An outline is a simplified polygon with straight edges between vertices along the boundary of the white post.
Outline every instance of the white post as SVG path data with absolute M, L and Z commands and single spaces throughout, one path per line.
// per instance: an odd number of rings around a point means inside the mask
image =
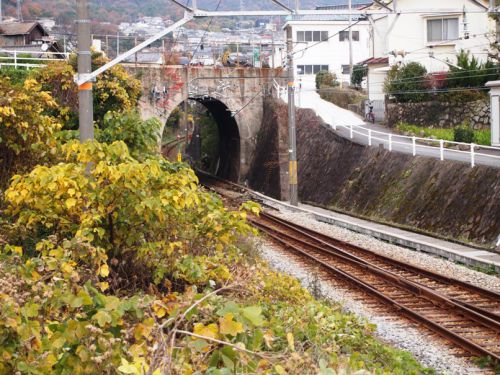
M 416 156 L 416 138 L 414 135 L 412 138 L 412 146 L 413 156 Z
M 350 138 L 353 139 L 353 125 L 350 125 Z
M 440 160 L 443 161 L 444 159 L 444 140 L 440 139 Z
M 372 146 L 372 135 L 371 137 L 372 130 L 370 129 L 368 129 L 368 142 L 369 146 Z
M 471 162 L 471 167 L 473 168 L 475 165 L 475 149 L 474 151 L 475 144 L 473 143 L 472 142 L 470 146 Z
M 389 134 L 389 151 L 392 152 L 392 134 Z
M 17 51 L 14 51 L 14 66 L 16 70 L 17 68 Z
M 498 81 L 490 81 L 485 85 L 490 88 L 491 118 L 490 127 L 491 125 L 491 146 L 500 146 L 500 80 Z

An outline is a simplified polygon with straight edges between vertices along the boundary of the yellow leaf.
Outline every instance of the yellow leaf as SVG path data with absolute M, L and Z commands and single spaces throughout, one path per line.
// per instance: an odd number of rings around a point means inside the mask
M 61 266 L 62 271 L 67 274 L 71 274 L 73 270 L 73 266 L 67 262 L 64 262 Z
M 280 365 L 276 365 L 274 368 L 277 374 L 282 375 L 286 374 L 286 372 L 284 368 Z
M 219 335 L 218 334 L 218 326 L 215 324 L 210 324 L 206 326 L 204 324 L 200 323 L 196 323 L 194 326 L 194 333 L 202 336 L 217 339 Z
M 225 335 L 228 335 L 235 336 L 239 333 L 244 332 L 244 331 L 242 323 L 234 321 L 233 319 L 233 315 L 232 313 L 228 313 L 223 317 L 219 318 L 220 332 L 221 333 Z
M 292 333 L 288 331 L 287 336 L 288 345 L 291 351 L 295 351 L 294 342 L 294 337 Z
M 66 200 L 66 204 L 65 202 L 67 208 L 70 209 L 73 207 L 75 207 L 77 202 L 76 199 L 72 198 L 68 198 L 70 199 Z
M 107 264 L 103 264 L 99 269 L 99 274 L 101 277 L 105 277 L 109 276 L 109 268 Z
M 23 251 L 22 247 L 18 246 L 12 246 L 11 248 L 12 252 L 17 254 L 21 256 L 22 256 L 23 252 Z
M 107 282 L 100 282 L 99 284 L 98 282 L 99 287 L 103 293 L 104 292 L 108 289 L 109 289 L 109 283 Z
M 158 318 L 161 318 L 165 316 L 167 312 L 167 310 L 166 308 L 161 301 L 155 301 L 155 302 L 152 306 L 152 308 L 155 314 Z

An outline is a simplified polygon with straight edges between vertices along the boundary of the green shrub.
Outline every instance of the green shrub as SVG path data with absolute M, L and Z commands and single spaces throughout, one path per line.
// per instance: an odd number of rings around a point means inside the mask
M 473 143 L 474 141 L 474 131 L 469 127 L 465 125 L 460 126 L 454 129 L 454 142 Z
M 500 79 L 500 65 L 488 60 L 482 64 L 475 56 L 470 55 L 469 51 L 461 50 L 457 55 L 457 61 L 456 66 L 451 66 L 447 78 L 445 86 L 449 88 L 476 87 L 483 87 L 488 81 L 492 81 Z
M 321 98 L 343 108 L 348 109 L 348 104 L 355 104 L 359 103 L 365 99 L 367 99 L 367 97 L 358 91 L 351 89 L 342 89 L 338 88 L 340 89 L 319 92 L 321 97 Z
M 427 138 L 433 137 L 437 139 L 441 139 L 450 141 L 454 141 L 454 133 L 453 129 L 449 128 L 442 128 L 420 127 L 420 126 L 403 123 L 399 123 L 396 127 L 397 130 L 403 133 L 407 133 L 411 135 Z
M 488 146 L 491 145 L 491 131 L 489 130 L 480 130 L 474 132 L 474 142 L 479 145 L 484 145 Z
M 335 87 L 339 85 L 339 84 L 335 75 L 327 71 L 321 71 L 316 74 L 315 82 L 316 80 L 316 88 L 319 89 L 322 87 Z
M 384 91 L 391 96 L 393 96 L 397 102 L 420 102 L 428 100 L 429 96 L 425 91 L 428 89 L 428 83 L 426 78 L 427 72 L 426 68 L 422 65 L 416 62 L 410 62 L 410 63 L 400 66 L 395 65 L 389 72 L 384 85 Z

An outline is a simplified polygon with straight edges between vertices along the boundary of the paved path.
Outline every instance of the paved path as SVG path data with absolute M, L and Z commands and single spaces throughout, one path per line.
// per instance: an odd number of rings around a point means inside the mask
M 349 129 L 344 128 L 344 126 L 353 126 L 354 132 L 352 141 L 360 144 L 369 145 L 368 136 L 369 130 L 392 134 L 392 150 L 408 154 L 414 154 L 411 139 L 398 137 L 398 134 L 392 133 L 390 129 L 381 126 L 377 124 L 366 123 L 362 118 L 352 112 L 339 107 L 321 98 L 319 94 L 315 91 L 315 82 L 311 80 L 301 81 L 300 87 L 297 91 L 296 103 L 299 108 L 310 108 L 328 124 L 335 128 L 337 133 L 345 138 L 351 139 Z M 485 165 L 500 168 L 500 151 L 498 152 L 491 150 L 476 148 L 476 152 L 481 153 L 474 156 L 475 164 Z M 471 164 L 471 156 L 469 152 L 449 148 L 445 148 L 444 153 L 444 159 L 456 161 Z M 425 156 L 440 159 L 441 156 L 439 147 L 431 147 L 417 143 L 416 148 L 416 154 L 420 156 Z M 384 148 L 389 148 L 389 135 L 375 134 L 371 133 L 373 137 L 378 138 L 372 140 L 372 147 L 378 147 L 382 144 Z M 487 154 L 497 156 L 497 158 L 485 156 L 479 154 Z M 286 95 L 281 98 L 287 102 Z M 356 134 L 358 132 L 363 134 Z

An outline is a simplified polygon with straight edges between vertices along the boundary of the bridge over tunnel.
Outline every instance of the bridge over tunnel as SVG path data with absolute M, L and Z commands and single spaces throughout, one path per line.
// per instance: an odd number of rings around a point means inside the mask
M 265 97 L 271 95 L 273 86 L 277 83 L 283 86 L 285 81 L 281 69 L 192 67 L 174 66 L 154 66 L 150 67 L 127 67 L 127 70 L 142 81 L 143 93 L 140 104 L 143 118 L 158 117 L 165 125 L 173 113 L 177 118 L 185 100 L 192 106 L 196 103 L 206 109 L 216 124 L 218 139 L 218 152 L 213 158 L 217 159 L 215 172 L 220 176 L 238 182 L 243 182 L 247 179 L 256 147 L 257 138 L 263 119 L 263 105 Z M 203 127 L 192 129 L 195 133 L 193 138 L 196 142 L 196 132 L 203 133 Z M 196 156 L 205 157 L 202 155 L 196 155 L 196 148 L 192 144 L 191 151 Z

